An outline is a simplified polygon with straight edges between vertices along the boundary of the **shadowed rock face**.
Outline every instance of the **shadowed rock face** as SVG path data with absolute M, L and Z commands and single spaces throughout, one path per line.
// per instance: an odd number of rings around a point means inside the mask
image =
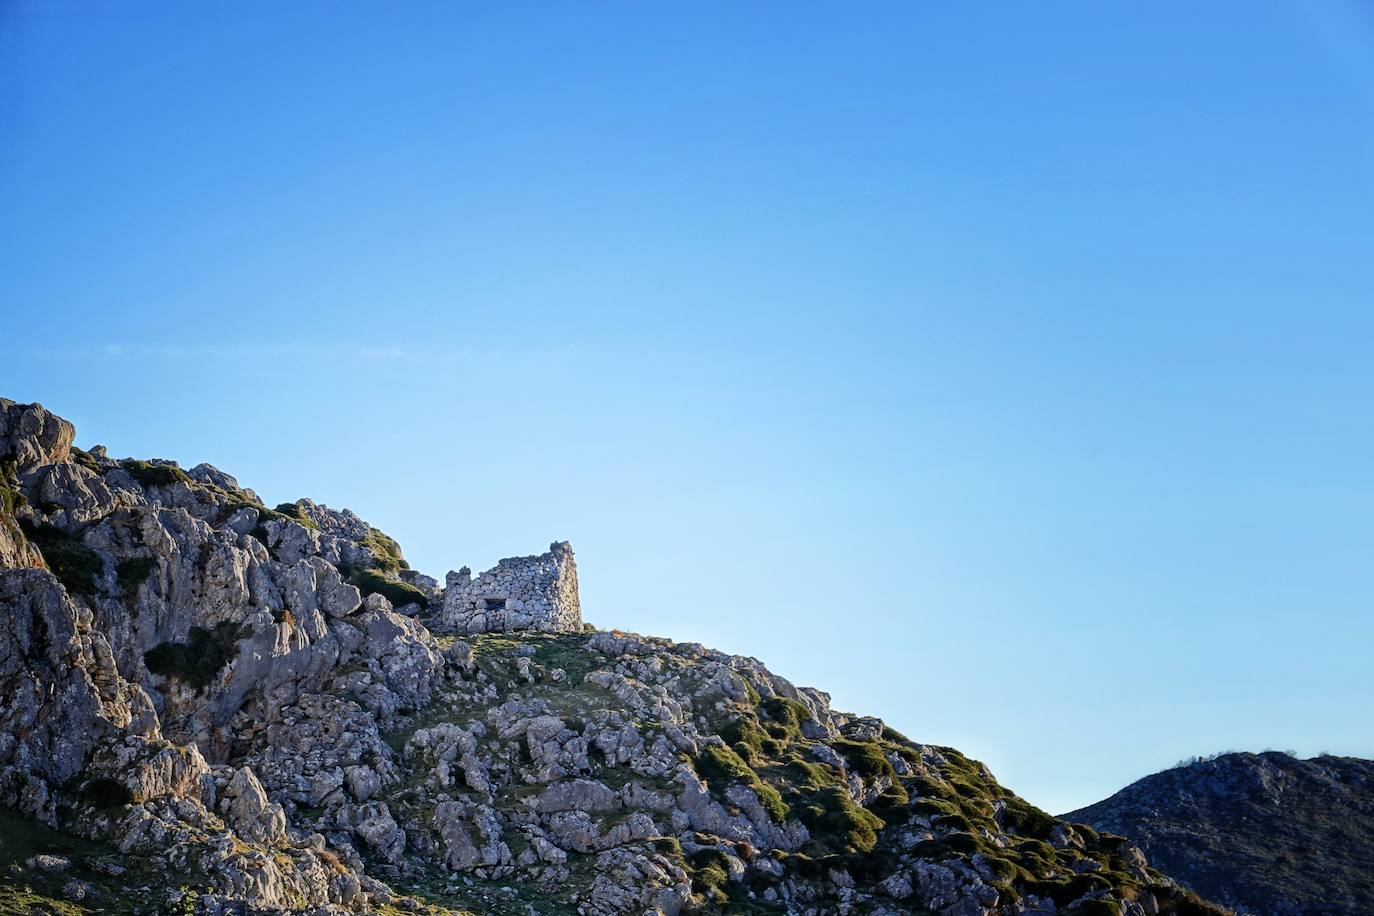
M 1097 804 L 1066 814 L 1064 818 L 1128 837 L 1142 848 L 1151 861 L 1201 894 L 1244 913 L 1265 916 L 1374 913 L 1374 761 L 1328 756 L 1301 760 L 1280 752 L 1224 754 L 1146 777 Z
M 1146 916 L 1209 913 L 1121 839 L 1059 822 L 1003 789 L 983 766 L 952 749 L 911 742 L 874 719 L 832 710 L 824 692 L 791 684 L 755 660 L 649 637 L 581 629 L 572 551 L 566 544 L 449 588 L 409 569 L 394 541 L 353 514 L 303 500 L 269 509 L 231 476 L 204 463 L 187 471 L 168 461 L 111 460 L 102 448 L 75 449 L 72 426 L 39 406 L 0 401 L 0 881 L 0 910 L 26 911 L 65 896 L 69 908 L 101 913 L 376 912 L 384 906 L 431 913 L 582 914 L 742 913 Z M 519 599 L 519 606 L 479 608 L 486 618 L 448 622 L 463 633 L 436 637 L 427 626 L 449 603 L 465 612 L 477 600 Z M 180 895 L 183 884 L 199 888 L 199 901 Z

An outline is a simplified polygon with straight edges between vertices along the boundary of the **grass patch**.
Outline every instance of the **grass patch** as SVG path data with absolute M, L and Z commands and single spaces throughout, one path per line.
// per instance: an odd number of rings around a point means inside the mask
M 752 706 L 758 706 L 761 700 L 761 696 L 757 689 L 747 677 L 740 677 L 744 686 L 747 701 Z
M 692 853 L 686 860 L 694 892 L 703 895 L 709 901 L 715 903 L 724 903 L 729 899 L 724 889 L 729 879 L 726 855 L 716 848 L 703 848 Z
M 881 745 L 876 741 L 860 742 L 842 738 L 836 740 L 832 745 L 845 759 L 850 768 L 864 778 L 869 780 L 886 776 L 896 782 L 896 775 L 891 763 L 887 760 Z
M 363 595 L 379 594 L 386 598 L 394 608 L 413 603 L 424 609 L 429 606 L 429 599 L 425 592 L 415 586 L 392 577 L 379 568 L 360 570 L 343 567 L 348 582 L 359 588 Z
M 126 459 L 119 464 L 131 477 L 143 487 L 164 487 L 179 483 L 190 485 L 192 480 L 181 468 L 171 464 L 159 464 L 133 459 Z
M 587 638 L 581 635 L 543 635 L 529 634 L 530 640 L 536 647 L 535 662 L 547 669 L 560 668 L 564 670 L 570 684 L 576 686 L 581 684 L 586 675 L 597 668 L 597 656 L 586 646 Z
M 724 780 L 747 783 L 758 780 L 758 775 L 733 749 L 712 744 L 707 746 L 696 761 L 696 768 L 699 774 L 709 782 L 716 780 Z
M 731 748 L 709 745 L 696 759 L 696 770 L 715 792 L 721 782 L 734 782 L 743 784 L 754 790 L 764 808 L 776 822 L 783 823 L 789 814 L 789 807 L 776 789 L 762 780 L 754 769 Z
M 812 834 L 812 841 L 820 851 L 828 853 L 870 853 L 877 846 L 880 831 L 886 826 L 881 819 L 855 802 L 843 788 L 832 786 L 810 793 L 810 799 L 798 808 L 799 817 Z
M 360 542 L 372 552 L 376 568 L 394 576 L 403 570 L 407 570 L 411 567 L 403 557 L 398 543 L 388 535 L 376 528 L 369 526 L 368 532 Z
M 753 767 L 762 766 L 766 758 L 779 756 L 785 753 L 788 744 L 802 740 L 801 722 L 810 719 L 810 713 L 805 706 L 795 701 L 779 697 L 757 700 L 755 706 L 740 713 L 720 728 L 719 734 L 743 760 Z M 766 718 L 761 721 L 759 717 L 760 711 Z
M 776 754 L 780 749 L 778 743 L 764 732 L 757 719 L 751 713 L 740 717 L 729 722 L 720 729 L 720 737 L 728 743 L 736 753 L 752 767 L 761 764 L 765 751 Z
M 104 470 L 94 456 L 88 452 L 76 446 L 72 446 L 70 450 L 70 456 L 69 460 L 97 474 L 102 474 Z
M 898 782 L 894 782 L 892 786 L 883 791 L 872 804 L 872 810 L 883 820 L 889 822 L 904 822 L 909 814 L 910 797 L 906 789 Z
M 7 810 L 0 810 L 0 916 L 32 916 L 38 914 L 73 916 L 98 913 L 107 916 L 132 916 L 139 913 L 162 912 L 153 901 L 168 887 L 164 876 L 153 873 L 141 859 L 121 859 L 129 871 L 123 878 L 113 879 L 92 869 L 89 862 L 98 857 L 120 860 L 118 849 L 112 845 L 87 840 L 52 829 Z M 72 864 L 67 871 L 49 872 L 28 869 L 24 863 L 39 853 L 68 858 Z M 73 878 L 91 884 L 97 893 L 78 903 L 63 898 L 63 886 Z M 188 876 L 184 874 L 178 877 L 184 882 Z M 200 880 L 197 872 L 191 880 Z M 12 871 L 17 866 L 23 871 Z
M 1014 795 L 1004 798 L 1003 827 L 1021 836 L 1044 840 L 1049 838 L 1050 834 L 1060 821 Z
M 924 858 L 938 861 L 958 857 L 969 857 L 977 853 L 991 851 L 980 837 L 968 832 L 954 832 L 935 839 L 923 840 L 912 848 L 912 855 L 917 858 Z
M 281 503 L 272 510 L 275 515 L 295 521 L 307 528 L 314 530 L 320 530 L 317 522 L 307 514 L 304 508 L 296 503 Z
M 944 799 L 926 798 L 921 798 L 911 805 L 911 813 L 933 818 L 961 814 L 960 809 L 954 804 Z
M 1057 906 L 1065 906 L 1082 897 L 1095 893 L 1111 890 L 1111 883 L 1104 878 L 1091 873 L 1061 877 L 1036 879 L 1024 882 L 1024 887 L 1027 893 L 1052 899 Z
M 810 711 L 803 703 L 787 698 L 774 696 L 763 701 L 758 706 L 771 721 L 768 730 L 771 736 L 779 740 L 802 740 L 801 724 L 812 719 Z
M 692 879 L 693 892 L 705 897 L 705 905 L 699 912 L 729 914 L 733 916 L 769 916 L 785 912 L 785 906 L 777 903 L 770 904 L 756 898 L 750 898 L 746 885 L 730 881 L 725 853 L 715 848 L 704 848 L 696 851 L 686 858 L 685 866 Z
M 812 791 L 824 788 L 841 785 L 842 781 L 836 769 L 830 765 L 809 760 L 799 754 L 793 754 L 785 764 L 776 768 L 770 768 L 768 772 L 770 776 L 776 776 L 776 781 L 801 790 Z
M 678 859 L 682 858 L 683 854 L 681 843 L 676 837 L 666 836 L 661 836 L 651 840 L 655 850 L 666 857 Z

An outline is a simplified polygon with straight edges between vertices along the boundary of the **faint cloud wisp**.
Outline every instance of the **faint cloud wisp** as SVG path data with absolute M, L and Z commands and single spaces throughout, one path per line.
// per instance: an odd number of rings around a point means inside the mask
M 120 360 L 195 360 L 274 361 L 283 359 L 321 361 L 349 360 L 371 362 L 396 362 L 416 360 L 448 365 L 471 361 L 477 356 L 473 348 L 407 344 L 301 343 L 249 344 L 128 344 L 117 340 L 100 344 L 34 348 L 33 354 L 40 359 L 59 362 L 88 361 L 97 359 Z

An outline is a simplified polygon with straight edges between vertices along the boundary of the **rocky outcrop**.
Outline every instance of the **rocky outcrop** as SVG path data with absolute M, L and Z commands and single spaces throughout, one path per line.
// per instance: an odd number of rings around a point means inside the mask
M 0 706 L 0 802 L 46 821 L 55 823 L 54 799 L 48 787 L 73 781 L 81 774 L 93 747 L 101 741 L 156 728 L 145 716 L 152 705 L 143 690 L 121 678 L 104 635 L 93 629 L 90 610 L 74 602 L 50 574 L 34 568 L 0 571 L 0 694 L 5 700 Z
M 13 461 L 19 473 L 27 473 L 38 467 L 59 465 L 68 460 L 75 435 L 75 427 L 69 422 L 51 413 L 40 404 L 20 404 L 0 397 L 0 461 Z
M 279 844 L 286 836 L 286 819 L 281 805 L 269 802 L 267 794 L 251 768 L 245 766 L 237 770 L 225 790 L 225 820 L 241 836 L 250 841 L 273 845 Z
M 34 856 L 0 864 L 0 895 L 18 886 L 97 913 L 119 907 L 150 912 L 374 912 L 383 906 L 442 913 L 591 914 L 937 912 L 950 916 L 1068 913 L 1140 916 L 1205 911 L 1121 840 L 1063 824 L 1030 807 L 955 750 L 911 742 L 874 719 L 832 711 L 827 694 L 788 683 L 754 660 L 633 634 L 583 631 L 572 548 L 556 542 L 545 555 L 507 560 L 481 576 L 453 573 L 444 587 L 408 567 L 396 542 L 353 514 L 304 500 L 269 508 L 228 474 L 204 463 L 186 472 L 170 461 L 112 460 L 102 448 L 76 449 L 71 426 L 37 405 L 0 404 L 0 448 L 5 494 L 0 526 L 0 806 L 24 818 L 25 832 L 57 827 L 70 870 L 49 869 Z M 137 873 L 138 900 L 128 900 L 129 872 Z
M 1374 761 L 1328 755 L 1302 760 L 1280 752 L 1232 753 L 1192 761 L 1140 780 L 1103 801 L 1064 816 L 1130 838 L 1155 862 L 1198 892 L 1249 916 L 1315 916 L 1374 913 L 1374 881 L 1368 864 L 1374 860 Z

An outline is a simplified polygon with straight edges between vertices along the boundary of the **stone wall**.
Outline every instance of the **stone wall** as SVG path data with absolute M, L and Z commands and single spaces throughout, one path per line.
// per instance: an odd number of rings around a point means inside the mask
M 474 580 L 468 566 L 448 574 L 441 608 L 427 623 L 434 632 L 463 634 L 525 630 L 549 632 L 577 632 L 582 626 L 576 564 L 569 542 L 554 542 L 548 552 L 540 555 L 502 559 L 495 568 L 483 572 Z

